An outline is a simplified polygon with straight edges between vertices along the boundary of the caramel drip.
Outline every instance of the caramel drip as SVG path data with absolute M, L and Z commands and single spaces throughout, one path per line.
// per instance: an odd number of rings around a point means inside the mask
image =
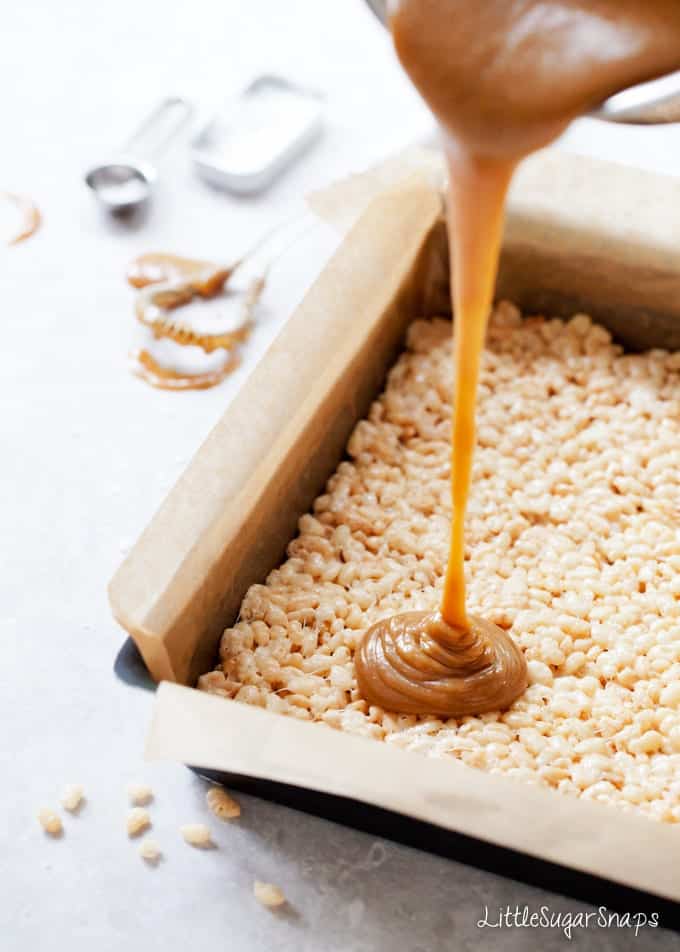
M 31 237 L 39 229 L 42 219 L 41 212 L 37 205 L 28 197 L 12 193 L 2 192 L 0 196 L 14 204 L 20 210 L 22 217 L 22 223 L 19 231 L 10 238 L 7 243 L 9 245 L 15 245 Z
M 475 410 L 481 355 L 496 276 L 507 190 L 515 167 L 524 156 L 554 139 L 573 119 L 625 86 L 658 76 L 680 66 L 680 3 L 671 0 L 542 0 L 403 0 L 394 4 L 391 25 L 396 50 L 407 72 L 441 123 L 450 174 L 449 227 L 453 306 L 455 321 L 454 356 L 455 372 L 452 431 L 452 525 L 449 558 L 439 616 L 413 612 L 381 620 L 366 633 L 355 659 L 359 689 L 368 702 L 399 712 L 456 716 L 507 707 L 527 686 L 526 663 L 512 639 L 494 625 L 466 614 L 464 566 L 464 526 L 475 441 Z
M 507 161 L 457 154 L 452 151 L 449 156 L 450 174 L 449 224 L 455 239 L 450 242 L 451 270 L 453 277 L 453 303 L 456 322 L 454 341 L 454 384 L 451 465 L 452 519 L 449 556 L 441 608 L 442 618 L 455 629 L 465 630 L 468 625 L 465 604 L 464 549 L 464 525 L 469 493 L 475 440 L 475 414 L 480 363 L 495 280 L 502 232 L 504 200 L 514 166 Z
M 208 261 L 187 258 L 167 253 L 154 253 L 142 254 L 133 260 L 128 268 L 127 279 L 134 288 L 144 288 L 150 285 L 171 282 L 177 282 L 190 285 L 194 292 L 204 297 L 212 297 L 219 293 L 234 270 L 234 266 L 224 267 Z
M 509 705 L 527 686 L 527 671 L 523 656 L 509 636 L 501 628 L 474 616 L 469 617 L 467 630 L 463 631 L 449 626 L 438 613 L 410 612 L 390 617 L 371 628 L 363 640 L 355 657 L 358 686 L 362 695 L 387 709 L 414 714 L 430 713 L 448 717 L 459 717 L 500 709 Z
M 241 294 L 240 308 L 238 314 L 223 322 L 216 318 L 214 330 L 197 330 L 181 313 L 175 314 L 175 310 L 191 302 L 196 295 L 192 285 L 170 283 L 156 286 L 152 285 L 141 290 L 135 303 L 135 314 L 140 323 L 150 328 L 156 337 L 169 339 L 182 346 L 191 345 L 201 347 L 207 354 L 219 349 L 232 349 L 248 337 L 253 323 L 253 312 L 265 285 L 265 278 L 259 277 L 252 281 L 248 288 Z
M 199 295 L 205 298 L 216 297 L 237 266 L 221 269 L 208 262 L 159 253 L 149 253 L 135 258 L 128 271 L 128 282 L 139 289 L 134 311 L 139 322 L 151 330 L 155 339 L 166 339 L 177 345 L 198 347 L 208 355 L 221 350 L 225 352 L 224 365 L 218 369 L 193 372 L 183 372 L 162 365 L 149 349 L 141 349 L 131 355 L 131 366 L 134 374 L 156 388 L 176 391 L 206 389 L 217 385 L 239 364 L 234 350 L 249 336 L 253 323 L 253 314 L 267 280 L 264 275 L 254 278 L 243 292 L 226 292 L 226 297 L 236 297 L 240 306 L 237 313 L 205 318 L 197 322 L 179 310 Z
M 227 357 L 223 366 L 216 370 L 192 374 L 185 373 L 162 366 L 147 349 L 141 349 L 132 354 L 131 359 L 132 372 L 145 382 L 158 389 L 179 391 L 208 389 L 221 383 L 238 365 L 238 358 L 234 355 Z

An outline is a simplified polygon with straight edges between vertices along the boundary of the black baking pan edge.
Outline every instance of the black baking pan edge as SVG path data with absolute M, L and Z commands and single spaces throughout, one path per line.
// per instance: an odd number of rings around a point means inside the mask
M 327 794 L 292 785 L 186 765 L 195 773 L 204 778 L 261 798 L 377 836 L 479 868 L 504 877 L 568 896 L 596 907 L 605 906 L 612 911 L 636 913 L 658 914 L 660 927 L 680 931 L 680 904 L 644 891 L 624 886 L 605 879 L 458 833 L 375 806 L 337 795 Z M 115 674 L 126 684 L 151 691 L 155 690 L 155 686 L 133 641 L 128 637 L 117 655 L 114 666 Z

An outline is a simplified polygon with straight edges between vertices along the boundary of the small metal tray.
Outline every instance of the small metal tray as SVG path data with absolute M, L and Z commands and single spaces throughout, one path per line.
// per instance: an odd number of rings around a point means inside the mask
M 226 104 L 198 133 L 192 143 L 192 159 L 199 174 L 212 185 L 242 194 L 255 193 L 265 189 L 315 141 L 322 129 L 322 101 L 319 95 L 274 75 L 262 75 L 251 82 L 237 97 Z

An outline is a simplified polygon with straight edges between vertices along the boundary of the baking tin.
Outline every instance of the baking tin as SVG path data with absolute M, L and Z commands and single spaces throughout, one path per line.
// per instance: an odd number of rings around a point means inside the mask
M 233 622 L 245 591 L 278 564 L 298 520 L 336 467 L 351 429 L 381 388 L 413 317 L 444 313 L 448 299 L 447 243 L 438 196 L 431 189 L 404 186 L 372 202 L 186 471 L 113 580 L 109 593 L 118 620 L 132 633 L 157 678 L 193 685 L 198 674 L 210 668 L 222 630 Z M 201 765 L 200 774 L 322 816 L 615 909 L 660 911 L 663 925 L 678 927 L 680 912 L 673 859 L 678 853 L 678 830 L 555 793 L 516 784 L 514 813 L 504 794 L 508 781 L 451 762 L 441 785 L 442 763 L 375 743 L 370 755 L 353 750 L 347 735 L 327 731 L 319 758 L 319 728 L 274 714 L 262 729 L 263 711 L 166 684 L 157 701 L 177 702 L 165 738 L 191 737 L 179 755 L 167 744 L 170 759 Z M 498 295 L 515 300 L 525 312 L 563 315 L 587 310 L 631 350 L 652 347 L 680 348 L 680 254 L 674 210 L 680 203 L 680 183 L 657 175 L 549 151 L 534 157 L 521 168 L 511 195 L 499 275 Z M 128 643 L 116 662 L 117 673 L 131 684 L 150 684 L 136 649 Z M 397 756 L 405 779 L 400 787 L 365 768 L 367 760 L 392 767 Z M 220 744 L 220 756 L 212 761 L 204 740 L 210 730 Z M 600 847 L 593 843 L 594 822 L 601 826 Z M 157 740 L 165 721 L 155 718 Z
M 212 185 L 238 193 L 246 194 L 259 192 L 265 189 L 313 144 L 322 129 L 322 101 L 319 95 L 277 76 L 265 74 L 256 78 L 210 120 L 198 133 L 192 143 L 192 159 L 197 172 Z

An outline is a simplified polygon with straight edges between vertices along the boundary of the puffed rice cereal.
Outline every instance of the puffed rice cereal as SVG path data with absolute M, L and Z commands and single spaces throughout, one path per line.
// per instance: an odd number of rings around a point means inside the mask
M 212 845 L 211 833 L 207 826 L 199 823 L 183 825 L 180 829 L 180 832 L 185 841 L 190 845 L 200 848 L 206 848 Z
M 152 824 L 148 811 L 141 807 L 136 807 L 129 811 L 127 818 L 127 832 L 130 837 L 135 837 L 139 835 Z
M 417 321 L 410 329 L 407 349 L 390 372 L 387 387 L 349 439 L 347 454 L 288 547 L 288 560 L 245 594 L 238 622 L 222 636 L 219 667 L 199 678 L 199 687 L 208 692 L 436 757 L 453 757 L 467 764 L 674 823 L 680 822 L 680 457 L 680 355 L 658 350 L 625 354 L 606 330 L 581 314 L 568 321 L 522 316 L 512 304 L 500 303 L 491 316 L 480 381 L 476 455 L 466 529 L 468 608 L 511 633 L 527 658 L 531 685 L 509 710 L 456 720 L 395 714 L 367 704 L 358 693 L 352 655 L 367 628 L 382 617 L 405 610 L 435 610 L 439 605 L 447 556 L 450 512 L 451 324 L 443 320 Z
M 140 844 L 138 850 L 139 855 L 148 863 L 153 865 L 159 862 L 162 854 L 158 843 L 150 837 L 145 837 Z
M 214 815 L 223 820 L 238 818 L 240 816 L 241 810 L 239 803 L 232 798 L 224 788 L 220 787 L 212 787 L 207 791 L 206 798 L 207 804 Z
M 153 791 L 151 787 L 147 785 L 138 783 L 133 783 L 128 786 L 128 796 L 130 801 L 133 805 L 140 806 L 148 805 L 153 799 Z
M 53 837 L 58 837 L 62 834 L 63 830 L 62 822 L 59 816 L 50 808 L 41 808 L 37 814 L 38 820 L 44 831 L 49 835 Z
M 273 884 L 255 881 L 253 885 L 253 893 L 256 899 L 264 906 L 270 908 L 275 908 L 285 904 L 286 900 L 285 896 L 279 887 Z
M 84 790 L 82 786 L 77 784 L 70 784 L 64 788 L 60 801 L 63 807 L 70 812 L 75 813 L 79 810 L 84 798 Z

